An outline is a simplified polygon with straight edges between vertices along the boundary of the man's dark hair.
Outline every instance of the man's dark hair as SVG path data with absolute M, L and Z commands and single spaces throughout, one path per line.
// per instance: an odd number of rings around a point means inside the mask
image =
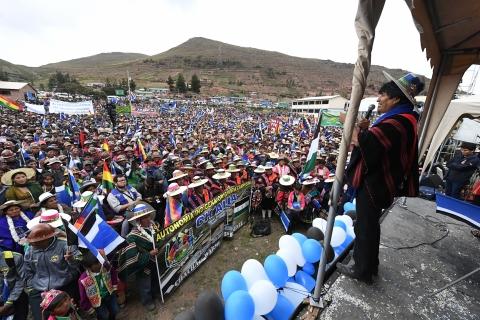
M 82 260 L 81 262 L 83 267 L 85 268 L 89 268 L 99 262 L 95 256 L 89 251 L 85 250 L 86 251 L 82 251 Z
M 117 174 L 114 178 L 114 180 L 115 184 L 117 182 L 119 178 L 125 178 L 127 181 L 127 179 L 126 175 L 122 174 Z
M 384 83 L 380 89 L 379 92 L 381 94 L 385 93 L 388 97 L 392 98 L 398 98 L 399 100 L 398 104 L 411 104 L 410 100 L 409 100 L 396 84 L 392 81 L 386 83 Z

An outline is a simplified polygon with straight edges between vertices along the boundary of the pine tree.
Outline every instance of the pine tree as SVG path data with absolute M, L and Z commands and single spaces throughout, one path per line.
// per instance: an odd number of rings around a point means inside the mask
M 184 76 L 180 73 L 177 78 L 176 84 L 176 88 L 178 92 L 182 93 L 186 93 L 187 89 Z
M 169 74 L 167 81 L 167 82 L 170 92 L 173 92 L 175 89 L 175 82 L 171 76 Z
M 200 80 L 196 74 L 194 74 L 191 79 L 191 91 L 195 93 L 200 93 L 201 83 L 200 85 Z

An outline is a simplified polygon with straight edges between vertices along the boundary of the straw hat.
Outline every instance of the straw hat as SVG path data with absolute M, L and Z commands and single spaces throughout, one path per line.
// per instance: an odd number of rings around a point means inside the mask
M 285 186 L 291 186 L 295 182 L 295 178 L 293 176 L 287 175 L 283 175 L 279 180 L 280 185 Z
M 307 176 L 305 180 L 302 183 L 302 185 L 312 185 L 317 183 L 320 181 L 316 178 L 312 178 L 311 176 Z
M 254 173 L 265 173 L 265 170 L 263 166 L 261 165 L 259 165 L 254 171 Z
M 7 209 L 12 206 L 16 206 L 21 207 L 20 205 L 25 201 L 8 200 L 10 201 L 7 201 L 0 206 L 0 212 L 4 213 L 6 210 Z
M 33 227 L 27 237 L 27 240 L 29 243 L 33 243 L 49 239 L 53 237 L 58 233 L 55 228 L 46 223 L 39 223 Z
M 98 183 L 93 178 L 91 179 L 83 182 L 83 183 L 80 188 L 80 191 L 83 192 L 89 187 L 93 185 L 96 186 L 97 186 Z
M 184 192 L 188 188 L 185 186 L 180 186 L 176 183 L 171 183 L 168 187 L 167 191 L 165 194 L 168 196 L 175 196 L 180 194 Z
M 239 170 L 235 164 L 230 164 L 227 170 L 226 171 L 231 173 L 236 172 L 240 172 L 240 168 Z
M 329 173 L 329 177 L 323 182 L 327 183 L 330 183 L 335 181 L 335 174 L 331 173 L 330 175 Z
M 85 207 L 85 206 L 90 199 L 93 194 L 94 193 L 90 191 L 86 191 L 81 194 L 81 199 L 73 204 L 73 207 L 76 208 L 81 208 Z
M 266 170 L 272 170 L 273 168 L 273 166 L 271 162 L 268 162 L 262 167 Z
M 189 190 L 190 189 L 198 187 L 203 185 L 208 182 L 208 179 L 202 179 L 202 178 L 198 176 L 194 176 L 192 180 L 192 184 L 191 182 L 188 186 Z
M 208 162 L 208 159 L 203 158 L 205 157 L 200 157 L 198 160 L 197 165 L 200 166 Z
M 273 152 L 269 153 L 268 156 L 272 159 L 278 159 L 279 157 L 279 155 L 277 153 Z
M 207 162 L 205 169 L 206 170 L 215 169 L 215 168 L 211 162 Z
M 58 210 L 52 209 L 48 210 L 42 210 L 41 215 L 34 218 L 27 223 L 27 228 L 31 230 L 33 227 L 40 223 L 44 223 L 48 224 L 54 228 L 57 228 L 63 225 L 62 219 L 69 221 L 71 220 L 71 216 L 63 213 L 59 213 Z
M 26 175 L 27 179 L 28 180 L 35 176 L 35 172 L 34 169 L 30 168 L 19 168 L 17 169 L 11 170 L 7 172 L 2 176 L 1 181 L 4 185 L 10 186 L 13 184 L 12 179 L 13 176 L 19 173 L 23 173 Z
M 184 173 L 180 170 L 176 170 L 174 171 L 173 172 L 173 177 L 168 180 L 169 181 L 171 182 L 184 177 L 188 176 L 188 174 Z
M 62 164 L 62 162 L 59 158 L 55 157 L 51 158 L 46 162 L 47 165 L 51 165 L 55 163 L 59 163 Z
M 226 172 L 224 169 L 220 169 L 216 171 L 218 172 L 212 177 L 212 178 L 216 180 L 226 179 L 230 177 L 231 175 L 231 173 L 230 172 Z
M 55 195 L 49 192 L 44 192 L 46 193 L 42 193 L 39 197 L 39 200 L 38 205 L 41 206 L 43 202 L 44 202 L 48 199 L 54 197 L 55 197 Z
M 130 217 L 127 221 L 131 222 L 149 214 L 154 215 L 155 211 L 153 207 L 145 203 L 139 203 L 132 210 L 127 213 Z

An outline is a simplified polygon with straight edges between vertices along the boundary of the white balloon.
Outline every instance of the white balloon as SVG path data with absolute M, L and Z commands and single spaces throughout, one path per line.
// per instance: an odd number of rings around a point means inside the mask
M 312 227 L 313 226 L 319 229 L 320 229 L 324 234 L 326 229 L 327 223 L 327 221 L 325 219 L 321 218 L 315 218 L 312 223 Z
M 303 256 L 302 249 L 299 243 L 293 236 L 289 235 L 283 235 L 279 240 L 279 247 L 280 249 L 284 249 L 293 253 L 295 257 L 296 263 L 297 265 L 302 267 L 305 263 L 306 261 L 304 257 Z
M 267 280 L 260 280 L 253 284 L 253 286 L 249 289 L 249 293 L 254 301 L 255 309 L 255 315 L 263 315 L 268 313 L 273 310 L 276 304 L 278 296 L 275 286 L 271 282 Z
M 334 219 L 336 220 L 343 221 L 346 225 L 348 229 L 349 226 L 353 226 L 353 221 L 351 217 L 347 215 L 342 215 L 338 216 Z
M 247 286 L 247 288 L 249 288 L 256 282 L 262 280 L 268 280 L 268 277 L 266 273 L 262 264 L 258 261 L 254 259 L 250 259 L 246 261 L 245 261 L 243 265 L 242 264 L 241 273 L 242 275 L 245 279 Z
M 356 198 L 354 198 L 352 202 L 355 206 L 356 203 Z
M 346 232 L 340 227 L 334 227 L 332 232 L 331 241 L 330 243 L 333 248 L 340 246 L 345 240 L 346 238 Z
M 298 307 L 303 300 L 310 295 L 310 294 L 306 288 L 294 282 L 287 282 L 284 287 L 283 290 L 281 290 L 280 294 L 282 295 L 290 301 L 295 308 Z
M 287 266 L 288 272 L 288 276 L 291 277 L 295 275 L 297 267 L 297 265 L 295 257 L 293 253 L 285 249 L 279 249 L 276 254 L 281 258 L 282 258 Z
M 347 226 L 347 235 L 351 236 L 354 240 L 356 237 L 356 235 L 355 235 L 353 226 L 349 226 L 348 228 Z

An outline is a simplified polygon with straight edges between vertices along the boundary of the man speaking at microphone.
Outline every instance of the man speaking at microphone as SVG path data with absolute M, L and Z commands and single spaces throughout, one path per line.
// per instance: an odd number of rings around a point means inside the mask
M 338 271 L 349 277 L 370 283 L 373 275 L 378 275 L 380 234 L 380 226 L 379 219 L 383 209 L 388 208 L 393 202 L 395 197 L 407 196 L 413 197 L 418 195 L 418 184 L 419 180 L 418 165 L 418 146 L 417 125 L 418 115 L 415 111 L 415 96 L 423 90 L 425 84 L 415 75 L 410 73 L 397 80 L 385 72 L 385 76 L 389 81 L 380 88 L 377 101 L 379 118 L 370 126 L 370 120 L 362 119 L 357 123 L 358 129 L 353 134 L 359 134 L 351 139 L 355 144 L 349 165 L 346 172 L 348 181 L 356 190 L 356 207 L 357 217 L 354 229 L 356 236 L 353 255 L 354 264 L 337 264 Z

